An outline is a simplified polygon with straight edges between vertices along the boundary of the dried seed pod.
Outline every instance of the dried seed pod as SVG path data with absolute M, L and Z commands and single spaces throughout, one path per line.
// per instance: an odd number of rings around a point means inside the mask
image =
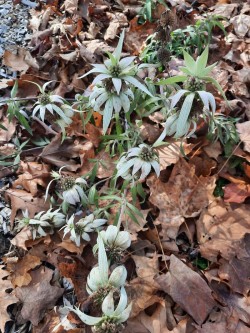
M 176 17 L 175 13 L 174 12 L 170 10 L 167 10 L 161 14 L 160 20 L 160 24 L 162 27 L 171 26 L 169 27 L 174 27 L 176 23 L 177 18 Z
M 169 41 L 170 39 L 170 30 L 168 29 L 163 28 L 160 26 L 159 26 L 156 33 L 155 39 L 163 43 L 165 43 Z
M 166 63 L 170 61 L 170 55 L 171 55 L 169 51 L 168 50 L 164 48 L 160 48 L 157 53 L 158 60 L 163 64 L 165 65 Z

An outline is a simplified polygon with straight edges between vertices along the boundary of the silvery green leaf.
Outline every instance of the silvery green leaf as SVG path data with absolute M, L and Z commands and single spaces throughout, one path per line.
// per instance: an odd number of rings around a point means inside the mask
M 199 55 L 196 61 L 196 67 L 195 72 L 197 73 L 201 72 L 206 68 L 208 57 L 208 47 L 207 45 L 205 49 L 200 56 Z
M 105 233 L 105 237 L 107 244 L 112 245 L 113 245 L 116 239 L 117 235 L 119 231 L 120 230 L 116 227 L 118 226 L 110 225 L 109 225 Z
M 108 128 L 112 118 L 113 112 L 113 99 L 111 98 L 109 99 L 108 99 L 105 105 L 103 116 L 103 130 L 104 134 L 105 134 Z
M 199 73 L 199 77 L 203 77 L 208 75 L 213 69 L 217 64 L 218 63 L 215 63 L 207 67 L 201 71 Z
M 104 88 L 95 88 L 91 94 L 90 93 L 89 100 L 91 101 L 96 98 L 104 92 L 107 90 Z
M 119 65 L 122 70 L 129 66 L 133 61 L 136 57 L 134 56 L 129 56 L 131 57 L 126 57 L 120 60 Z
M 103 301 L 102 306 L 102 312 L 107 316 L 112 316 L 114 312 L 114 306 L 113 291 L 111 291 L 105 298 Z
M 127 298 L 127 294 L 125 289 L 122 285 L 120 292 L 120 297 L 119 302 L 117 306 L 115 312 L 114 310 L 113 316 L 120 316 L 126 308 L 128 299 Z
M 130 303 L 126 309 L 119 315 L 119 320 L 118 318 L 117 323 L 122 323 L 126 321 L 127 321 L 127 320 L 129 317 L 132 307 L 132 303 Z
M 108 280 L 107 281 L 103 281 L 101 278 L 100 270 L 99 267 L 94 267 L 90 272 L 87 278 L 87 285 L 89 289 L 90 291 L 91 289 L 91 294 L 95 291 L 99 290 L 98 289 L 106 284 Z
M 128 97 L 123 93 L 121 93 L 120 96 L 120 100 L 125 113 L 129 111 L 130 107 L 130 101 Z
M 66 121 L 67 119 L 67 118 L 64 113 L 57 105 L 53 104 L 53 108 L 60 117 Z
M 123 93 L 125 94 L 133 100 L 134 99 L 134 95 L 132 91 L 130 90 L 132 89 L 126 89 Z
M 96 68 L 94 68 L 92 69 L 83 75 L 79 77 L 80 78 L 78 79 L 83 78 L 92 73 L 106 73 L 106 71 L 104 72 L 103 70 Z
M 187 76 L 174 76 L 166 79 L 160 80 L 157 82 L 153 84 L 157 85 L 160 85 L 171 84 L 179 82 L 183 82 L 187 80 Z M 186 69 L 183 67 L 179 68 L 182 69 Z M 185 71 L 188 73 L 189 75 L 189 71 Z
M 122 176 L 125 172 L 126 174 L 126 171 L 130 169 L 131 165 L 132 167 L 135 162 L 135 159 L 131 159 L 128 161 L 126 161 L 122 167 L 118 169 L 117 176 L 117 177 Z
M 92 84 L 96 84 L 101 81 L 107 78 L 111 78 L 112 76 L 109 74 L 100 74 L 96 77 L 95 78 L 92 83 Z
M 140 178 L 141 179 L 145 179 L 147 177 L 151 170 L 151 164 L 148 162 L 144 162 L 141 169 L 142 171 Z
M 126 266 L 119 266 L 115 268 L 111 274 L 109 280 L 109 284 L 110 284 L 116 287 L 120 287 L 120 286 L 124 285 L 127 277 L 127 271 L 125 267 Z
M 113 105 L 116 113 L 119 113 L 120 112 L 122 107 L 120 97 L 119 97 L 115 95 L 113 95 Z
M 184 50 L 183 52 L 184 58 L 184 62 L 187 69 L 191 74 L 192 72 L 192 75 L 197 75 L 195 74 L 196 72 L 196 63 L 194 59 Z
M 210 82 L 216 87 L 227 103 L 227 105 L 231 108 L 226 97 L 226 96 L 223 91 L 221 86 L 220 85 L 214 78 L 206 76 L 200 78 L 206 81 Z
M 105 74 L 106 72 L 106 74 L 109 73 L 109 72 L 105 65 L 101 64 L 92 64 L 92 66 L 102 71 L 103 72 L 100 72 Z
M 183 95 L 187 92 L 189 91 L 187 90 L 182 89 L 178 91 L 175 95 L 170 97 L 171 101 L 170 109 L 171 107 L 171 109 L 175 107 L 175 106 L 179 101 Z
M 97 241 L 98 241 L 98 265 L 103 283 L 107 283 L 108 279 L 108 275 L 109 267 L 108 263 L 107 256 L 102 238 L 99 237 Z
M 210 93 L 205 91 L 197 91 L 197 92 L 199 95 L 204 105 L 207 109 L 210 109 L 210 104 L 211 106 L 212 112 L 215 113 L 216 109 L 216 104 L 214 96 Z
M 116 48 L 113 53 L 113 56 L 118 60 L 120 59 L 122 51 L 123 43 L 125 34 L 125 30 L 124 28 L 120 36 L 118 44 Z
M 75 308 L 67 307 L 71 310 L 69 311 L 73 311 L 79 317 L 82 322 L 88 325 L 92 326 L 97 324 L 101 321 L 102 317 L 93 317 L 86 314 L 80 311 L 79 308 Z
M 145 86 L 138 81 L 138 80 L 131 76 L 124 76 L 121 78 L 135 86 L 136 87 L 150 96 L 153 97 L 153 96 Z
M 195 98 L 195 93 L 191 93 L 187 95 L 182 105 L 182 107 L 177 121 L 176 136 L 176 137 L 180 137 L 184 135 L 186 132 L 184 131 L 186 127 L 187 120 L 189 116 L 193 104 L 194 96 Z
M 131 238 L 129 232 L 125 231 L 119 231 L 117 234 L 117 236 L 115 240 L 115 245 L 121 247 L 123 249 L 128 249 L 126 248 L 130 247 L 131 243 Z
M 119 95 L 121 88 L 122 84 L 122 80 L 118 78 L 112 78 L 112 81 L 116 90 L 117 94 Z
M 154 169 L 157 176 L 158 178 L 160 175 L 160 167 L 159 163 L 155 160 L 156 161 L 152 161 L 151 164 L 153 168 Z
M 108 93 L 105 91 L 100 95 L 99 95 L 95 102 L 95 109 L 99 110 L 102 105 L 106 102 L 109 97 Z

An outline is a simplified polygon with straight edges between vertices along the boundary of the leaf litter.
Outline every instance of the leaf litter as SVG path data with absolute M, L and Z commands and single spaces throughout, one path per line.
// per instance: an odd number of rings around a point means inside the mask
M 220 141 L 213 142 L 206 140 L 203 123 L 198 124 L 197 137 L 180 140 L 167 136 L 165 145 L 157 147 L 161 172 L 160 177 L 151 175 L 139 184 L 136 196 L 128 187 L 122 200 L 116 198 L 122 183 L 116 183 L 117 191 L 111 193 L 109 180 L 114 174 L 119 156 L 112 152 L 126 148 L 126 138 L 121 142 L 112 136 L 112 130 L 120 126 L 112 120 L 108 133 L 103 135 L 102 127 L 103 115 L 92 110 L 92 122 L 87 117 L 84 101 L 77 100 L 84 113 L 75 113 L 72 121 L 66 128 L 65 140 L 55 118 L 47 119 L 45 123 L 32 122 L 32 137 L 24 127 L 19 125 L 15 118 L 8 120 L 6 105 L 0 104 L 1 124 L 9 129 L 0 128 L 1 150 L 0 171 L 4 176 L 1 182 L 1 212 L 4 205 L 11 207 L 10 225 L 11 231 L 3 236 L 10 238 L 12 246 L 3 256 L 0 274 L 1 296 L 1 313 L 0 328 L 2 333 L 17 329 L 28 323 L 26 333 L 61 332 L 77 333 L 91 331 L 62 305 L 77 304 L 84 311 L 96 315 L 97 311 L 86 289 L 87 276 L 98 260 L 92 252 L 97 236 L 93 233 L 88 242 L 83 241 L 79 247 L 68 237 L 63 238 L 63 231 L 57 229 L 43 237 L 34 240 L 28 226 L 17 232 L 15 221 L 27 210 L 30 219 L 43 210 L 47 212 L 53 202 L 50 197 L 45 201 L 45 191 L 52 178 L 51 172 L 62 168 L 62 178 L 88 176 L 93 185 L 88 193 L 89 207 L 77 203 L 67 218 L 74 213 L 78 221 L 96 209 L 107 209 L 108 224 L 120 222 L 123 228 L 131 233 L 132 244 L 120 260 L 126 267 L 128 274 L 126 285 L 127 293 L 133 309 L 123 332 L 149 333 L 247 333 L 250 329 L 249 286 L 250 241 L 249 209 L 250 185 L 249 110 L 249 2 L 241 3 L 234 1 L 199 1 L 191 7 L 190 2 L 166 1 L 178 19 L 179 28 L 186 27 L 195 21 L 195 14 L 203 19 L 209 14 L 223 15 L 226 37 L 212 29 L 212 47 L 219 49 L 224 42 L 224 51 L 213 71 L 214 77 L 221 85 L 229 100 L 230 110 L 219 94 L 216 95 L 217 111 L 237 119 L 236 126 L 240 140 L 238 144 L 224 145 Z M 54 80 L 51 84 L 53 93 L 70 100 L 76 93 L 88 96 L 93 89 L 89 77 L 79 80 L 96 62 L 102 63 L 106 52 L 113 52 L 117 44 L 117 38 L 123 28 L 127 29 L 122 55 L 139 55 L 146 45 L 146 38 L 159 29 L 165 7 L 157 3 L 153 18 L 146 16 L 142 3 L 135 1 L 95 2 L 69 0 L 64 2 L 50 1 L 30 10 L 31 41 L 28 48 L 4 51 L 2 63 L 12 74 L 0 82 L 1 96 L 8 98 L 16 80 L 19 86 L 17 97 L 27 99 L 24 112 L 30 112 L 32 103 L 29 99 L 39 92 L 32 82 L 40 83 Z M 162 113 L 158 110 L 145 116 L 131 115 L 144 142 L 153 144 L 162 133 Z M 182 59 L 171 59 L 171 66 L 157 75 L 167 78 L 167 71 L 180 74 L 179 65 Z M 62 193 L 57 183 L 49 191 L 57 194 L 57 200 L 62 203 Z M 27 148 L 18 146 L 15 136 L 22 142 L 29 140 Z M 18 155 L 18 168 L 10 163 Z M 103 203 L 98 203 L 98 194 L 104 196 Z M 123 208 L 124 197 L 128 203 L 124 213 Z M 14 181 L 5 179 L 14 174 Z M 13 143 L 15 149 L 8 150 Z M 141 16 L 145 21 L 139 23 Z

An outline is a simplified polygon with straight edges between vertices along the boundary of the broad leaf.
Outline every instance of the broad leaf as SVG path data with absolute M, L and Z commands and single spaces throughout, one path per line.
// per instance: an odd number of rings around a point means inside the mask
M 193 93 L 191 93 L 187 95 L 184 101 L 181 109 L 180 114 L 177 121 L 177 126 L 176 137 L 180 137 L 184 135 L 185 134 L 186 124 L 192 107 L 195 94 Z

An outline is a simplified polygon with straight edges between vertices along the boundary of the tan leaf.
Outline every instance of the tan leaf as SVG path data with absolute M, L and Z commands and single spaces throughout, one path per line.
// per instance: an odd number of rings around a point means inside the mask
M 221 199 L 213 202 L 207 209 L 203 211 L 199 219 L 196 223 L 197 231 L 197 238 L 200 245 L 200 251 L 202 256 L 212 261 L 217 261 L 217 256 L 220 255 L 225 259 L 229 260 L 234 256 L 241 241 L 245 234 L 249 232 L 250 224 L 249 216 L 250 208 L 246 205 L 241 205 L 241 207 L 232 211 Z
M 228 308 L 226 313 L 230 316 L 234 318 L 234 320 L 236 323 L 240 320 L 246 324 L 249 325 L 250 319 L 250 297 L 245 297 L 240 295 L 236 293 L 232 293 L 230 289 L 228 288 L 227 284 L 220 281 L 213 280 L 210 284 L 211 289 L 214 291 L 214 294 L 217 300 L 225 306 L 223 307 L 227 306 Z M 238 333 L 238 329 L 237 332 Z
M 0 128 L 0 143 L 3 142 L 7 142 L 11 139 L 15 132 L 16 128 L 16 122 L 15 117 L 10 123 L 7 117 L 4 117 L 4 118 L 0 120 L 1 121 L 1 125 L 3 125 L 7 130 Z
M 65 11 L 71 14 L 75 13 L 77 10 L 78 4 L 78 0 L 66 0 L 64 1 Z
M 12 283 L 15 287 L 17 286 L 19 287 L 28 285 L 31 281 L 31 277 L 29 273 L 30 270 L 36 267 L 41 264 L 40 258 L 33 256 L 28 253 L 23 257 L 20 259 L 16 258 L 19 260 L 12 262 L 14 258 L 8 258 L 5 261 L 7 265 L 7 269 L 12 272 L 11 273 L 10 278 Z
M 153 256 L 154 257 L 150 258 L 149 258 L 145 256 L 132 255 L 132 257 L 135 263 L 136 267 L 136 272 L 138 277 L 143 279 L 152 285 L 152 287 L 158 288 L 156 284 L 155 286 L 154 276 L 159 273 L 159 269 L 158 256 L 155 252 Z
M 220 154 L 221 156 L 222 152 L 222 148 L 221 145 L 219 141 L 215 141 L 217 142 L 211 143 L 207 146 L 202 149 L 207 153 L 205 154 L 209 155 L 207 156 L 214 159 L 217 160 Z
M 126 288 L 126 290 L 130 300 L 133 302 L 132 305 L 132 310 L 130 316 L 131 317 L 137 316 L 140 312 L 157 302 L 161 301 L 161 299 L 157 294 L 157 289 L 150 283 L 138 277 L 129 282 L 129 284 Z
M 9 274 L 9 272 L 5 270 L 3 270 L 4 266 L 0 264 L 0 328 L 1 332 L 5 332 L 5 326 L 6 322 L 11 320 L 7 312 L 7 307 L 12 304 L 18 302 L 18 300 L 15 296 L 13 292 L 9 293 L 9 291 L 7 294 L 6 290 L 10 290 L 14 288 L 13 287 L 11 283 L 7 278 Z
M 236 126 L 237 130 L 239 134 L 239 136 L 241 140 L 244 144 L 244 150 L 248 152 L 250 152 L 250 121 L 247 121 L 243 123 L 237 123 Z
M 224 201 L 227 202 L 242 203 L 244 202 L 246 198 L 250 196 L 250 185 L 248 184 L 243 184 L 229 184 L 224 187 Z
M 13 182 L 13 187 L 22 186 L 25 190 L 29 192 L 34 196 L 36 196 L 38 192 L 38 185 L 39 185 L 45 189 L 49 181 L 50 173 L 50 166 L 43 164 L 42 164 L 35 162 L 30 162 L 24 163 L 26 162 L 20 161 L 20 166 L 17 172 L 19 175 L 17 179 Z
M 23 190 L 15 189 L 9 189 L 5 191 L 6 198 L 10 199 L 11 205 L 12 210 L 10 220 L 11 226 L 13 226 L 15 217 L 19 209 L 24 211 L 27 209 L 30 217 L 34 217 L 35 214 L 41 211 L 48 210 L 49 206 L 48 199 L 45 203 L 44 197 L 40 198 L 34 198 L 31 193 L 29 193 Z
M 188 164 L 184 159 L 180 159 L 174 167 L 168 182 L 164 184 L 159 178 L 158 180 L 155 176 L 148 179 L 147 183 L 150 189 L 150 202 L 160 209 L 160 213 L 155 223 L 161 223 L 162 231 L 161 230 L 163 248 L 169 248 L 172 239 L 174 241 L 177 235 L 179 227 L 183 223 L 185 218 L 198 216 L 203 209 L 208 206 L 209 201 L 213 199 L 212 195 L 215 185 L 215 180 L 213 177 L 199 178 L 195 175 L 195 166 Z
M 23 303 L 21 314 L 24 320 L 29 320 L 32 324 L 36 326 L 42 320 L 44 316 L 46 311 L 53 308 L 57 301 L 62 295 L 64 291 L 64 289 L 57 286 L 52 286 L 50 283 L 53 275 L 53 271 L 45 267 L 42 267 L 37 270 L 31 272 L 32 281 L 28 286 L 18 287 L 15 290 L 15 294 L 19 300 Z
M 168 274 L 158 276 L 156 280 L 159 284 L 162 290 L 163 290 L 169 294 L 177 304 L 181 306 L 198 324 L 202 324 L 212 309 L 216 304 L 214 300 L 211 295 L 211 291 L 206 282 L 202 279 L 200 275 L 192 270 L 174 255 L 170 255 L 170 265 Z
M 29 66 L 25 60 L 26 53 L 29 52 L 22 48 L 18 48 L 16 52 L 16 54 L 11 52 L 7 50 L 4 53 L 3 57 L 3 61 L 4 65 L 5 65 L 12 68 L 13 70 L 18 71 L 22 71 L 26 72 L 28 70 Z
M 234 16 L 234 17 L 230 19 L 230 23 L 232 23 L 234 27 L 234 29 L 238 37 L 243 38 L 247 33 L 250 29 L 250 19 L 249 15 L 241 14 L 240 15 Z
M 62 144 L 61 139 L 61 134 L 55 136 L 49 145 L 44 148 L 40 156 L 44 161 L 50 163 L 59 167 L 65 166 L 64 170 L 75 171 L 82 166 L 83 162 L 84 162 L 89 158 L 94 158 L 94 147 L 92 143 L 88 141 L 86 142 L 77 141 L 77 140 L 74 141 L 70 139 L 65 139 Z M 75 158 L 80 158 L 81 163 L 76 163 Z
M 26 241 L 30 240 L 32 239 L 32 235 L 31 231 L 28 227 L 24 227 L 11 241 L 11 243 L 15 246 L 19 247 L 26 251 L 27 249 L 26 245 L 27 247 Z

